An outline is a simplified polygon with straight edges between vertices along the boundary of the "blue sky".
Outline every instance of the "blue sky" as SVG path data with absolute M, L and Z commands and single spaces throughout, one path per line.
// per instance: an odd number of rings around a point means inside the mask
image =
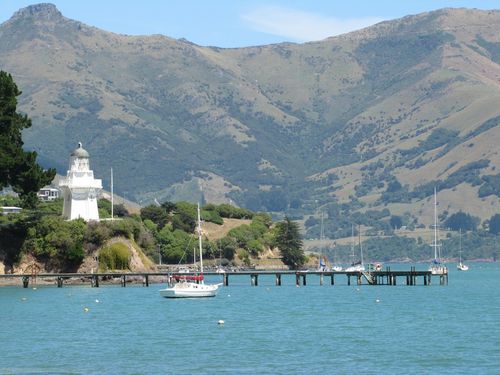
M 185 38 L 197 44 L 224 47 L 239 47 L 284 42 L 302 42 L 317 40 L 362 28 L 378 22 L 447 7 L 461 7 L 487 9 L 500 9 L 500 0 L 470 0 L 458 1 L 430 0 L 263 0 L 70 0 L 45 0 L 56 5 L 65 16 L 105 30 L 123 34 L 138 35 L 161 34 L 175 38 Z M 0 22 L 7 21 L 16 10 L 38 2 L 21 0 L 0 0 Z

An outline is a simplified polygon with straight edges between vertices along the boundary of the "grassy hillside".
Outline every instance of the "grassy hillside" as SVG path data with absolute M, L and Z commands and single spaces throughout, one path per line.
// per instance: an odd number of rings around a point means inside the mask
M 113 166 L 115 191 L 144 205 L 154 200 L 200 200 L 200 187 L 206 199 L 212 202 L 232 202 L 254 210 L 285 212 L 294 217 L 317 215 L 319 209 L 329 210 L 331 204 L 349 204 L 350 213 L 389 209 L 391 214 L 406 215 L 423 224 L 429 223 L 429 186 L 438 186 L 440 197 L 450 213 L 462 210 L 486 220 L 500 209 L 498 186 L 500 93 L 500 11 L 445 9 L 386 22 L 358 31 L 314 43 L 273 45 L 230 49 L 200 46 L 162 36 L 135 37 L 109 33 L 64 17 L 54 6 L 43 4 L 22 9 L 0 26 L 0 66 L 11 73 L 23 91 L 20 108 L 32 117 L 34 126 L 25 133 L 26 145 L 37 150 L 44 165 L 57 167 L 59 173 L 66 173 L 68 156 L 79 140 L 90 153 L 95 174 L 109 186 L 109 168 Z M 396 181 L 401 187 L 397 192 L 390 189 Z

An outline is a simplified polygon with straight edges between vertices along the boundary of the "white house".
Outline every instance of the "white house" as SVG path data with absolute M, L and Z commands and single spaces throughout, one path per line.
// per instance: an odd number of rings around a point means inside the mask
M 22 210 L 22 208 L 13 206 L 3 206 L 1 207 L 0 207 L 2 214 L 5 215 L 9 214 L 20 213 Z
M 58 198 L 60 194 L 60 190 L 56 188 L 53 188 L 49 186 L 46 186 L 39 190 L 40 191 L 36 194 L 41 200 L 46 201 L 52 201 Z

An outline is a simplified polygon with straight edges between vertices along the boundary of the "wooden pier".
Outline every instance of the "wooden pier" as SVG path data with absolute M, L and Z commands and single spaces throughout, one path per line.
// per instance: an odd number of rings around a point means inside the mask
M 332 286 L 336 284 L 336 278 L 345 277 L 347 285 L 387 285 L 391 286 L 402 285 L 412 286 L 417 285 L 427 286 L 432 284 L 432 277 L 438 278 L 438 285 L 448 285 L 448 274 L 434 275 L 429 271 L 417 271 L 414 266 L 408 271 L 393 271 L 388 266 L 385 270 L 365 272 L 351 272 L 341 271 L 337 272 L 280 270 L 251 270 L 220 273 L 214 272 L 205 272 L 204 276 L 217 276 L 221 278 L 224 286 L 230 285 L 230 280 L 236 277 L 249 276 L 251 286 L 259 286 L 259 276 L 265 276 L 274 275 L 275 286 L 281 286 L 284 278 L 293 278 L 295 286 L 306 286 L 310 281 L 319 282 L 319 286 L 325 284 L 325 279 Z M 62 287 L 65 281 L 82 284 L 88 283 L 93 287 L 99 287 L 101 283 L 111 280 L 116 284 L 118 278 L 120 286 L 124 287 L 131 282 L 140 283 L 144 286 L 149 286 L 152 279 L 166 279 L 177 273 L 173 272 L 156 272 L 140 273 L 112 272 L 107 273 L 95 273 L 89 274 L 85 273 L 35 274 L 10 274 L 0 275 L 0 279 L 18 279 L 24 288 L 37 283 L 37 279 L 53 280 L 57 287 Z M 187 273 L 182 275 L 191 275 Z

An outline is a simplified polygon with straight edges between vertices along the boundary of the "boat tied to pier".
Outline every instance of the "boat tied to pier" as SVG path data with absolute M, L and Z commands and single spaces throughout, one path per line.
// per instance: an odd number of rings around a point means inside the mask
M 203 266 L 202 243 L 202 234 L 201 221 L 200 208 L 198 203 L 197 212 L 197 222 L 198 242 L 200 262 L 200 274 L 196 275 L 182 274 L 175 274 L 169 277 L 167 288 L 159 290 L 161 296 L 167 298 L 188 298 L 211 297 L 215 297 L 221 284 L 204 284 Z
M 351 245 L 351 265 L 344 270 L 347 272 L 363 272 L 365 271 L 365 267 L 363 259 L 363 252 L 360 234 L 360 230 L 358 230 L 359 243 L 360 253 L 360 260 L 356 261 L 355 259 L 354 248 L 354 228 L 352 224 L 351 229 L 351 236 L 352 240 Z
M 438 241 L 438 228 L 437 205 L 437 195 L 436 188 L 434 188 L 434 239 L 431 245 L 434 249 L 434 258 L 429 267 L 429 271 L 434 275 L 446 275 L 448 272 L 447 266 L 442 262 L 441 257 L 441 245 Z

